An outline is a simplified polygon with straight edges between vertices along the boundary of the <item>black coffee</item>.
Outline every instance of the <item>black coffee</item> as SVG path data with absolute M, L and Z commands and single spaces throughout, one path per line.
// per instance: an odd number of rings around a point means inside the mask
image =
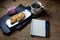
M 31 7 L 36 8 L 40 8 L 40 5 L 36 3 L 35 3 L 31 5 L 33 6 Z

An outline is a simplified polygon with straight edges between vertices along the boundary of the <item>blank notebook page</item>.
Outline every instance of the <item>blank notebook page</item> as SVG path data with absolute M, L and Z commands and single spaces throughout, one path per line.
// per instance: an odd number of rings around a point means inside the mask
M 32 19 L 30 32 L 31 35 L 40 36 L 45 37 L 46 35 L 46 29 L 45 24 L 45 20 L 42 20 Z

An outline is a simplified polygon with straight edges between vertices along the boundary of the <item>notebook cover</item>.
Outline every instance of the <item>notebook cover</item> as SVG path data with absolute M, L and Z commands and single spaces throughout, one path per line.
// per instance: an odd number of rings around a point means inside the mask
M 49 21 L 47 21 L 46 19 L 44 23 L 37 23 L 37 21 L 33 24 L 33 21 L 31 22 L 30 34 L 31 36 L 50 37 L 50 24 Z M 40 24 L 40 27 L 37 24 Z M 34 28 L 36 26 L 37 28 Z M 42 20 L 41 22 L 43 22 Z M 35 26 L 32 25 L 35 25 Z M 37 31 L 37 30 L 39 30 Z M 45 30 L 43 31 L 43 30 Z M 36 23 L 36 24 L 35 23 Z M 41 24 L 42 24 L 42 25 Z M 45 25 L 45 26 L 44 25 Z M 42 28 L 43 28 L 43 29 Z M 40 31 L 39 31 L 40 30 Z M 40 32 L 40 33 L 39 33 Z

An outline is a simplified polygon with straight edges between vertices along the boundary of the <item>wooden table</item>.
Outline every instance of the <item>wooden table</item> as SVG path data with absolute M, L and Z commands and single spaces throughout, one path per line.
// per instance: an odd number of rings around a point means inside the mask
M 50 22 L 50 38 L 46 38 L 36 37 L 31 37 L 29 33 L 30 33 L 30 23 L 27 25 L 26 26 L 22 31 L 15 31 L 12 35 L 8 36 L 4 35 L 1 30 L 0 28 L 0 40 L 60 40 L 60 1 L 55 0 L 57 1 L 51 0 L 40 0 L 45 7 L 45 9 L 48 14 L 49 15 L 43 16 L 42 16 L 36 19 L 43 19 L 51 21 Z M 6 12 L 7 8 L 13 4 L 17 6 L 20 4 L 24 4 L 26 6 L 30 5 L 31 2 L 33 2 L 33 0 L 23 0 L 25 1 L 21 0 L 17 0 L 16 2 L 8 1 L 10 2 L 3 2 L 5 3 L 1 6 L 4 6 L 4 8 L 0 8 L 0 17 L 1 17 L 6 14 Z

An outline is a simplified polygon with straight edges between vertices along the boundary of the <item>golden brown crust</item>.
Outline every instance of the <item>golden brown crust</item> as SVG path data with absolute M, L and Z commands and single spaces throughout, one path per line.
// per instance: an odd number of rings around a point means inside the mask
M 25 18 L 25 14 L 22 12 L 23 13 L 19 13 L 18 16 L 17 21 L 21 21 Z
M 18 21 L 18 22 L 23 20 L 25 18 L 25 14 L 22 12 L 18 14 L 17 14 L 13 16 L 12 16 L 10 20 L 11 20 L 11 24 L 13 24 Z
M 11 24 L 15 23 L 17 20 L 17 14 L 13 16 L 12 16 L 10 20 L 11 20 Z

